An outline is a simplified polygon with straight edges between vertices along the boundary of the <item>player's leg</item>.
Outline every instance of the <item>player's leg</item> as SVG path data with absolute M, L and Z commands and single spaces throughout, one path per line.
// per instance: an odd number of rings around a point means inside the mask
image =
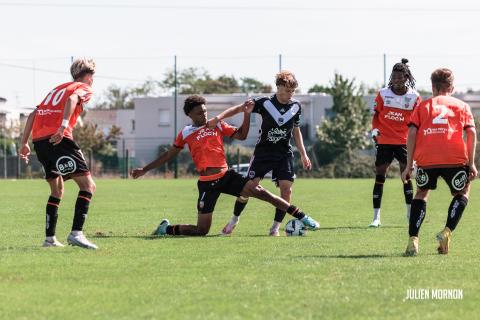
M 55 235 L 56 231 L 56 226 L 58 218 L 58 210 L 61 200 L 63 196 L 64 188 L 63 180 L 61 176 L 57 176 L 47 180 L 48 185 L 49 184 L 51 192 L 46 206 L 46 236 L 45 240 L 43 244 L 44 247 L 63 247 L 64 245 L 57 240 Z
M 448 209 L 447 221 L 443 230 L 436 235 L 436 238 L 439 243 L 438 252 L 440 254 L 448 254 L 452 236 L 452 232 L 454 231 L 458 224 L 468 203 L 470 188 L 470 184 L 468 180 L 468 167 L 462 168 L 450 168 L 442 169 L 445 173 L 443 176 L 451 191 L 453 198 Z
M 405 200 L 406 208 L 406 216 L 407 224 L 409 221 L 411 207 L 411 203 L 413 199 L 413 185 L 411 180 L 410 180 L 406 183 L 402 183 Z M 406 167 L 407 157 L 407 151 L 406 146 L 398 146 L 395 152 L 395 157 L 398 161 L 399 162 L 400 172 L 404 171 Z
M 411 209 L 409 223 L 409 240 L 405 254 L 407 256 L 414 256 L 418 254 L 419 248 L 419 241 L 418 237 L 419 231 L 426 215 L 427 201 L 430 190 L 436 189 L 438 176 L 438 169 L 426 169 L 418 168 L 416 178 L 417 190 L 411 205 Z
M 376 165 L 376 173 L 374 186 L 373 191 L 373 219 L 369 226 L 370 227 L 379 227 L 381 224 L 380 214 L 381 210 L 381 204 L 383 193 L 383 187 L 386 180 L 386 174 L 390 163 L 385 163 Z
M 271 236 L 279 236 L 279 228 L 287 212 L 277 208 L 276 207 L 274 220 L 270 229 L 269 234 Z M 285 201 L 290 202 L 291 199 L 292 189 L 293 182 L 288 180 L 279 180 L 277 181 L 280 191 L 280 197 L 285 200 Z
M 283 211 L 286 211 L 287 213 L 300 220 L 305 224 L 308 229 L 315 230 L 320 227 L 320 224 L 312 218 L 304 213 L 298 208 L 296 206 L 292 205 L 283 199 L 271 193 L 260 185 L 256 185 L 253 181 L 248 181 L 243 188 L 240 195 L 249 197 L 251 196 L 256 198 L 270 203 L 277 208 Z
M 86 238 L 83 232 L 83 227 L 87 217 L 91 200 L 96 189 L 96 185 L 92 177 L 89 173 L 85 173 L 85 175 L 74 176 L 73 179 L 79 187 L 79 191 L 76 202 L 71 232 L 67 240 L 71 245 L 89 249 L 97 249 L 98 247 Z

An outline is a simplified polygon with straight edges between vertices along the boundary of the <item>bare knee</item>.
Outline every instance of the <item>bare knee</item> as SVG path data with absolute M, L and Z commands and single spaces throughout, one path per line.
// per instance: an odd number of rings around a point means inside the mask
M 96 185 L 95 183 L 91 178 L 84 187 L 84 189 L 83 191 L 91 192 L 89 193 L 94 194 L 96 190 Z
M 290 198 L 292 193 L 292 189 L 291 186 L 286 186 L 288 187 L 280 187 L 280 189 L 281 197 L 285 199 L 286 198 Z
M 197 235 L 200 236 L 206 236 L 208 234 L 210 227 L 208 226 L 198 226 L 197 229 Z
M 51 190 L 51 196 L 52 196 L 58 199 L 62 199 L 63 197 L 64 192 L 64 188 L 57 188 L 59 189 L 55 189 Z

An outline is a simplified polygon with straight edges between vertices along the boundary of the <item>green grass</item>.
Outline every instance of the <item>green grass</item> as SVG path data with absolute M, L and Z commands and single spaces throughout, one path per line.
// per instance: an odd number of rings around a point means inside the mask
M 266 237 L 275 210 L 268 205 L 251 199 L 233 236 L 228 238 L 214 236 L 231 216 L 234 198 L 223 194 L 218 201 L 210 236 L 202 238 L 172 237 L 151 239 L 149 234 L 164 216 L 174 223 L 195 223 L 196 217 L 195 208 L 197 193 L 195 180 L 99 180 L 86 227 L 87 236 L 101 248 L 97 251 L 89 251 L 78 248 L 42 248 L 45 204 L 48 196 L 47 185 L 41 180 L 0 182 L 1 205 L 0 218 L 0 319 L 7 319 L 281 319 L 447 319 L 478 319 L 480 295 L 478 276 L 480 237 L 478 184 L 474 184 L 470 203 L 455 233 L 449 256 L 436 255 L 435 234 L 443 228 L 450 197 L 444 184 L 430 196 L 425 223 L 420 234 L 420 256 L 413 258 L 402 257 L 408 238 L 402 189 L 399 180 L 389 179 L 385 186 L 382 213 L 383 227 L 377 230 L 365 228 L 371 220 L 371 192 L 373 180 L 298 180 L 294 186 L 293 201 L 322 223 L 322 229 L 302 237 Z M 463 288 L 463 300 L 404 300 L 408 288 Z M 76 189 L 70 181 L 60 208 L 57 235 L 60 241 L 65 242 L 72 220 Z

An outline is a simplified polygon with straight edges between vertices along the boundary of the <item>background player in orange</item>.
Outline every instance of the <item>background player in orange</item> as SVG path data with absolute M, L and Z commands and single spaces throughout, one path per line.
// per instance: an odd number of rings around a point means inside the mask
M 376 152 L 375 166 L 376 168 L 376 176 L 373 191 L 373 205 L 374 213 L 373 220 L 369 227 L 378 227 L 381 225 L 380 216 L 380 211 L 383 192 L 383 184 L 385 183 L 387 171 L 394 158 L 398 160 L 401 172 L 405 169 L 407 158 L 406 141 L 408 130 L 407 124 L 414 109 L 420 102 L 421 98 L 415 88 L 415 80 L 409 68 L 407 59 L 402 59 L 401 63 L 396 63 L 393 67 L 388 86 L 380 90 L 375 100 L 374 115 L 372 121 L 372 136 L 375 142 Z M 413 189 L 411 181 L 403 184 L 406 207 L 407 221 L 410 213 L 410 207 L 413 195 Z
M 43 244 L 44 247 L 63 247 L 64 245 L 56 239 L 55 233 L 58 216 L 58 209 L 64 190 L 64 181 L 71 178 L 76 182 L 80 189 L 76 202 L 72 230 L 67 239 L 68 243 L 72 245 L 90 249 L 97 249 L 96 245 L 87 240 L 83 233 L 83 226 L 88 213 L 89 205 L 95 189 L 95 184 L 92 178 L 84 157 L 79 147 L 73 140 L 72 131 L 80 114 L 83 110 L 86 103 L 91 99 L 93 78 L 95 71 L 95 62 L 90 59 L 78 59 L 73 62 L 70 69 L 73 81 L 62 84 L 52 90 L 29 116 L 24 131 L 20 153 L 21 157 L 28 163 L 30 152 L 28 140 L 32 132 L 34 146 L 38 159 L 43 165 L 46 180 L 50 187 L 51 193 L 46 205 L 46 238 Z
M 168 220 L 164 219 L 153 233 L 157 235 L 179 235 L 202 236 L 208 233 L 211 226 L 213 213 L 217 200 L 221 193 L 225 193 L 235 196 L 254 197 L 267 202 L 299 219 L 307 217 L 302 211 L 281 198 L 274 195 L 253 181 L 232 170 L 228 170 L 224 151 L 222 138 L 226 136 L 235 139 L 244 140 L 248 134 L 250 122 L 250 117 L 254 104 L 251 100 L 234 108 L 244 111 L 244 119 L 241 127 L 237 129 L 221 121 L 213 129 L 207 128 L 207 112 L 205 99 L 197 94 L 187 98 L 184 103 L 184 113 L 192 119 L 193 124 L 185 127 L 178 135 L 173 146 L 154 161 L 142 168 L 134 169 L 131 174 L 134 179 L 143 175 L 148 171 L 161 166 L 174 157 L 187 145 L 200 176 L 197 184 L 199 193 L 197 204 L 198 218 L 196 225 L 170 225 Z
M 470 188 L 470 183 L 477 175 L 477 170 L 474 163 L 476 140 L 476 132 L 473 117 L 469 106 L 465 102 L 450 96 L 454 89 L 453 85 L 454 77 L 451 70 L 444 68 L 433 71 L 431 77 L 433 97 L 421 103 L 412 115 L 407 143 L 408 153 L 407 167 L 402 174 L 402 181 L 409 182 L 414 159 L 417 165 L 416 181 L 417 191 L 412 203 L 409 227 L 409 240 L 405 255 L 410 256 L 418 254 L 418 233 L 426 214 L 426 204 L 429 191 L 436 189 L 438 176 L 442 177 L 449 187 L 453 198 L 448 209 L 447 221 L 444 230 L 437 234 L 436 238 L 439 242 L 438 253 L 443 254 L 448 254 L 452 233 L 462 216 L 464 210 L 467 206 Z M 466 143 L 463 137 L 464 131 L 466 135 Z

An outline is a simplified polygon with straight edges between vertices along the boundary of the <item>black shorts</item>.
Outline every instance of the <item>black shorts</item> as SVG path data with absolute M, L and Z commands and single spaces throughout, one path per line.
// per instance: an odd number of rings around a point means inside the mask
M 272 171 L 272 180 L 278 184 L 278 181 L 283 180 L 287 180 L 293 182 L 295 178 L 294 168 L 293 161 L 293 156 L 287 156 L 282 158 L 278 158 L 258 157 L 254 155 L 252 158 L 247 174 L 249 179 L 254 179 L 259 177 L 263 179 L 268 172 Z
M 249 179 L 231 169 L 226 172 L 224 176 L 216 180 L 208 181 L 201 181 L 199 180 L 197 184 L 199 193 L 197 204 L 198 213 L 213 213 L 217 200 L 221 193 L 232 195 L 238 197 Z
M 437 180 L 439 176 L 443 178 L 449 187 L 451 192 L 452 193 L 456 193 L 464 189 L 469 183 L 468 175 L 469 175 L 469 166 L 458 166 L 460 167 L 440 168 L 418 168 L 416 175 L 416 183 L 418 188 L 421 189 L 435 190 L 437 186 Z
M 391 164 L 394 158 L 400 163 L 407 163 L 407 150 L 406 145 L 399 145 L 379 144 L 375 145 L 376 151 L 376 155 L 375 166 L 378 166 L 386 164 Z
M 73 176 L 87 175 L 90 174 L 88 166 L 82 153 L 79 146 L 74 141 L 64 137 L 59 144 L 55 146 L 46 139 L 33 142 L 37 156 L 43 167 L 45 172 L 45 179 L 49 180 L 57 178 L 58 176 L 62 176 L 64 180 L 70 179 Z

